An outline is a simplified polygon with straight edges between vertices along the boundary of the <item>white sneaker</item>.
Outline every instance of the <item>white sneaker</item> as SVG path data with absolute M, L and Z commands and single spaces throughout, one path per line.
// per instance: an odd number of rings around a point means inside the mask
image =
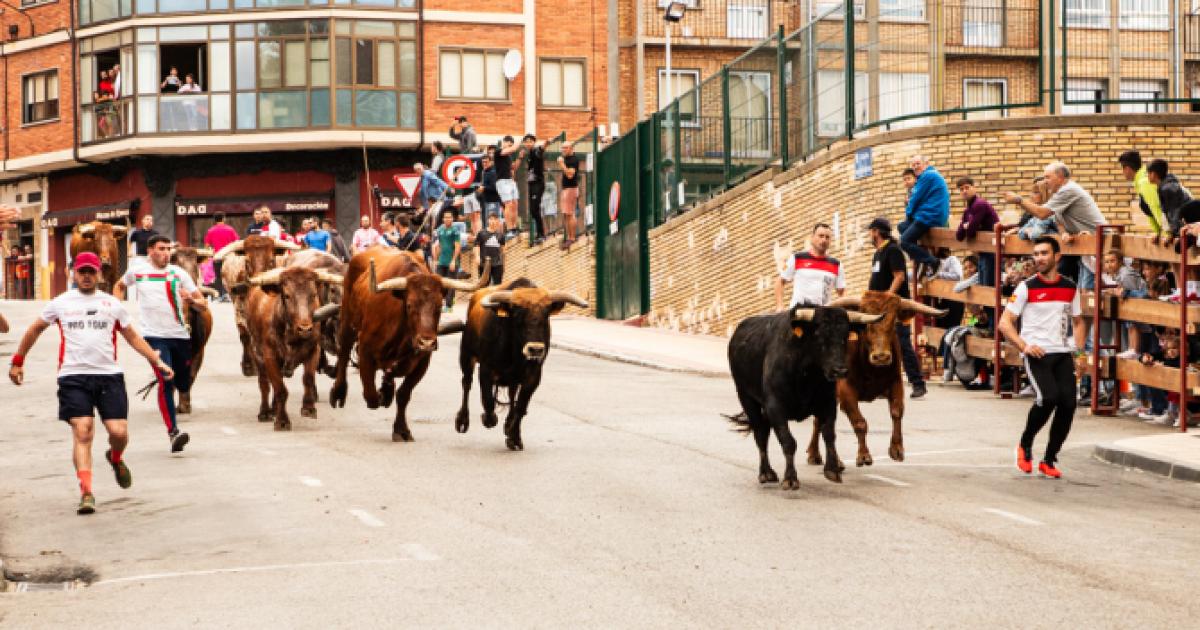
M 1018 393 L 1018 397 L 1032 397 L 1035 395 L 1035 391 L 1031 385 L 1027 385 Z
M 1130 360 L 1135 359 L 1139 356 L 1138 352 L 1134 349 L 1128 349 L 1116 355 L 1116 357 L 1120 359 Z
M 947 383 L 952 381 L 953 376 L 951 370 L 948 369 L 944 371 L 943 378 L 943 382 Z
M 1121 402 L 1119 406 L 1119 411 L 1122 413 L 1128 413 L 1137 409 L 1140 405 L 1140 401 L 1133 399 L 1128 399 Z
M 1140 414 L 1139 417 L 1145 422 L 1149 424 L 1171 424 L 1173 421 L 1168 413 L 1164 412 L 1163 414 L 1156 416 L 1151 413 Z

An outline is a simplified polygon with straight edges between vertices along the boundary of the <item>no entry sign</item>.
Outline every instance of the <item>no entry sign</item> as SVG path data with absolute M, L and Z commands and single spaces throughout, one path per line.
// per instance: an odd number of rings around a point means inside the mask
M 609 205 L 608 209 L 610 221 L 615 223 L 618 219 L 620 206 L 621 196 L 620 184 L 616 181 L 614 181 L 610 190 Z
M 457 155 L 446 159 L 443 165 L 441 174 L 443 179 L 451 187 L 458 190 L 468 189 L 476 177 L 476 168 L 473 160 L 465 156 Z

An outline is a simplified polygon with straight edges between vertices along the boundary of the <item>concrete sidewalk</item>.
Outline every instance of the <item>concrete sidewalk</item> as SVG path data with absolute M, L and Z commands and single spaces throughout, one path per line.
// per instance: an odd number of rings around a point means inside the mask
M 1193 431 L 1186 433 L 1173 433 L 1124 439 L 1111 443 L 1097 445 L 1094 450 L 1094 456 L 1103 461 L 1139 470 L 1180 480 L 1200 483 L 1200 431 Z
M 552 347 L 591 356 L 674 372 L 688 373 L 727 379 L 730 374 L 726 353 L 728 340 L 720 337 L 687 334 L 655 328 L 629 326 L 622 323 L 583 317 L 559 317 L 552 320 Z

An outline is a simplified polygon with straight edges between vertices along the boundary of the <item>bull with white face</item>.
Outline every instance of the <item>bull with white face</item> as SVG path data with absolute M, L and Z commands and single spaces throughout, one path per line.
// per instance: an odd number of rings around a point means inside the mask
M 253 235 L 243 240 L 236 241 L 228 245 L 215 254 L 214 260 L 222 263 L 222 281 L 229 290 L 235 311 L 235 320 L 243 350 L 241 365 L 244 376 L 255 376 L 255 366 L 249 354 L 249 333 L 246 322 L 246 299 L 248 295 L 248 279 L 275 268 L 282 257 L 291 251 L 299 250 L 300 246 L 284 241 L 278 241 L 267 236 Z

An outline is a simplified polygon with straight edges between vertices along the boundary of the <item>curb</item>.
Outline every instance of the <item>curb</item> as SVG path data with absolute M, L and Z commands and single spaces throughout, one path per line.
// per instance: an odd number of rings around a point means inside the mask
M 1096 445 L 1092 456 L 1102 461 L 1182 481 L 1200 483 L 1200 468 L 1183 464 L 1171 459 L 1165 458 L 1141 451 L 1120 448 L 1112 444 Z
M 718 371 L 678 367 L 608 351 L 551 340 L 551 347 L 576 354 L 627 364 L 673 373 L 700 376 L 710 378 L 729 379 L 730 374 Z

